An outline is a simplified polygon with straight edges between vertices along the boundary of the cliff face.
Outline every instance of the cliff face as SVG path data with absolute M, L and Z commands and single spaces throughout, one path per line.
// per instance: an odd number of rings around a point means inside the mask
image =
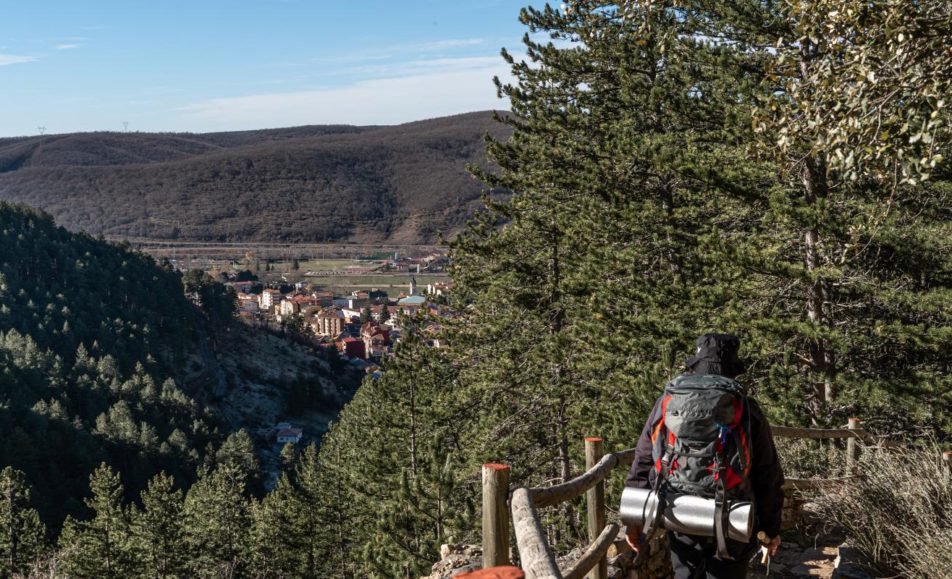
M 506 131 L 487 111 L 387 127 L 318 126 L 233 133 L 194 134 L 94 133 L 0 139 L 0 199 L 25 203 L 51 213 L 61 225 L 75 231 L 137 237 L 222 241 L 267 241 L 433 243 L 441 232 L 452 236 L 478 207 L 482 186 L 467 174 L 466 164 L 485 164 L 483 136 L 487 132 L 501 137 Z

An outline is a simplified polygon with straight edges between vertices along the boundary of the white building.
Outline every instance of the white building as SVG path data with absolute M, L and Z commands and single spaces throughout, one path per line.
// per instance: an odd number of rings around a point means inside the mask
M 282 444 L 291 443 L 295 444 L 299 443 L 303 435 L 303 430 L 299 428 L 288 427 L 277 430 L 275 437 L 277 443 Z
M 280 291 L 273 289 L 265 289 L 259 296 L 259 309 L 270 311 L 275 305 L 281 297 Z

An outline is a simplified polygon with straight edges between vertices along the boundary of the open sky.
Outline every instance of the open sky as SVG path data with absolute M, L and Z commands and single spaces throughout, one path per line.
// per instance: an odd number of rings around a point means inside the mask
M 503 46 L 519 54 L 524 30 L 517 17 L 526 0 L 165 0 L 0 0 L 0 136 L 52 133 L 105 130 L 206 132 L 315 124 L 391 124 L 477 110 L 508 107 L 496 97 L 491 79 L 495 74 L 507 79 L 507 68 L 498 53 Z

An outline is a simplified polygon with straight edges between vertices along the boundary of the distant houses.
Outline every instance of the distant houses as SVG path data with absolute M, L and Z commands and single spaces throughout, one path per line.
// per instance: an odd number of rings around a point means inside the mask
M 276 425 L 273 429 L 273 436 L 276 443 L 281 444 L 288 444 L 286 443 L 298 444 L 301 440 L 303 436 L 303 429 L 294 427 L 289 423 L 283 422 Z
M 230 279 L 226 283 L 236 289 L 238 315 L 247 321 L 295 333 L 301 339 L 315 346 L 333 350 L 356 368 L 365 369 L 368 375 L 379 376 L 400 337 L 402 316 L 425 314 L 429 319 L 423 327 L 425 343 L 434 348 L 444 347 L 440 321 L 458 315 L 441 297 L 452 288 L 452 284 L 441 282 L 418 286 L 414 271 L 438 261 L 438 255 L 420 260 L 396 257 L 390 268 L 409 272 L 409 285 L 395 299 L 374 287 L 371 291 L 355 290 L 345 295 L 335 295 L 332 291 L 314 287 L 312 282 L 291 283 L 285 277 L 284 284 L 265 287 L 261 282 Z M 283 422 L 272 436 L 281 443 L 300 441 L 301 431 Z

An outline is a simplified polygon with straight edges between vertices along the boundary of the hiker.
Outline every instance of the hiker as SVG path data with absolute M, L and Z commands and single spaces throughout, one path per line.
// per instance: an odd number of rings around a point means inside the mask
M 746 370 L 738 357 L 739 338 L 725 334 L 706 334 L 697 339 L 697 353 L 686 360 L 687 372 L 669 383 L 650 414 L 638 443 L 626 486 L 655 490 L 665 497 L 686 494 L 716 499 L 722 504 L 732 499 L 753 500 L 755 520 L 750 542 L 742 543 L 728 538 L 723 523 L 717 526 L 713 537 L 668 532 L 675 579 L 730 579 L 746 577 L 748 563 L 760 543 L 756 537 L 761 530 L 767 539 L 765 544 L 772 557 L 780 546 L 779 534 L 783 501 L 783 476 L 769 426 L 759 406 L 734 379 Z M 637 552 L 646 546 L 645 528 L 628 526 L 627 543 Z M 656 532 L 649 521 L 647 533 Z M 685 442 L 684 434 L 691 434 L 690 442 Z M 717 417 L 727 417 L 722 424 Z

